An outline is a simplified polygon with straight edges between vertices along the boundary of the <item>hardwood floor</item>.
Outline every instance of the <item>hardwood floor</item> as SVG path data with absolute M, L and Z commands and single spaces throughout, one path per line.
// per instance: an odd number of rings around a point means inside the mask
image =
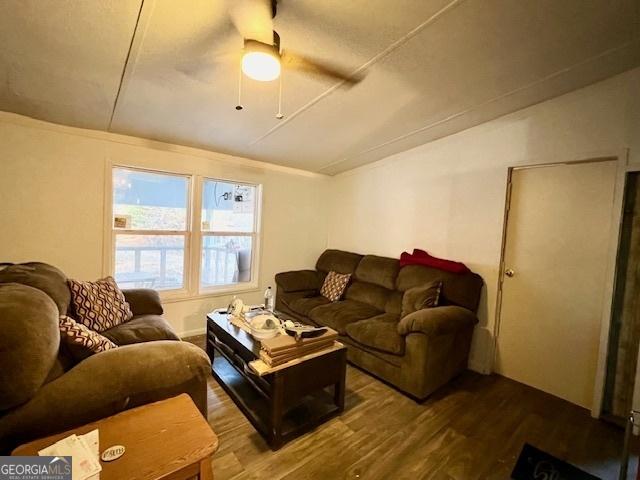
M 219 437 L 220 447 L 213 460 L 215 480 L 284 479 L 507 479 L 525 441 L 604 479 L 617 479 L 623 432 L 619 428 L 591 418 L 586 410 L 534 389 L 499 376 L 486 376 L 467 372 L 437 392 L 421 405 L 356 368 L 348 366 L 345 412 L 312 432 L 289 443 L 277 452 L 272 452 L 231 400 L 212 378 L 209 382 L 209 422 Z M 204 337 L 189 339 L 202 347 Z M 635 472 L 636 458 L 629 471 Z

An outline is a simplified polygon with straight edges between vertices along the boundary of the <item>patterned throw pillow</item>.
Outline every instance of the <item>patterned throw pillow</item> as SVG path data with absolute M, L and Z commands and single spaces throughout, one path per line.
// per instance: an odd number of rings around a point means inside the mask
M 131 319 L 133 315 L 129 305 L 126 301 L 124 295 L 112 277 L 108 277 L 92 282 L 81 282 L 69 279 L 69 283 L 75 315 L 79 322 L 97 332 L 102 332 Z
M 320 291 L 321 295 L 333 302 L 339 301 L 343 294 L 352 274 L 340 274 L 334 271 L 330 271 L 325 278 L 324 282 Z
M 115 348 L 118 346 L 98 333 L 79 323 L 70 317 L 63 315 L 59 317 L 59 326 L 61 339 L 67 346 L 72 356 L 77 360 L 82 360 L 94 354 Z
M 426 308 L 433 308 L 439 306 L 442 287 L 442 281 L 435 281 L 428 284 L 408 289 L 403 293 L 401 318 L 416 311 Z

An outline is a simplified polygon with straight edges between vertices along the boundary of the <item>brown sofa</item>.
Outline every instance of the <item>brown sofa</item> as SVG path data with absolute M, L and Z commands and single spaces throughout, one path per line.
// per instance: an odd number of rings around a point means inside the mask
M 27 263 L 11 266 L 0 271 L 0 455 L 26 441 L 62 431 L 147 403 L 188 392 L 205 417 L 207 413 L 207 380 L 210 370 L 210 363 L 204 351 L 189 343 L 181 341 L 162 316 L 162 309 L 157 292 L 143 289 L 123 290 L 134 314 L 132 320 L 102 333 L 121 347 L 93 355 L 77 362 L 59 339 L 58 316 L 69 312 L 71 296 L 64 273 L 52 266 L 41 263 Z
M 327 249 L 318 259 L 315 270 L 283 272 L 276 275 L 277 290 L 276 303 L 277 309 L 303 322 L 330 327 L 338 331 L 341 340 L 348 348 L 349 361 L 389 383 L 418 400 L 422 400 L 466 368 L 473 330 L 478 320 L 475 315 L 483 283 L 481 277 L 473 273 L 455 274 L 432 268 L 413 265 L 400 268 L 397 259 Z M 401 318 L 403 293 L 407 290 L 438 280 L 443 282 L 440 307 L 420 309 Z M 353 274 L 342 300 L 332 303 L 318 293 L 328 271 Z

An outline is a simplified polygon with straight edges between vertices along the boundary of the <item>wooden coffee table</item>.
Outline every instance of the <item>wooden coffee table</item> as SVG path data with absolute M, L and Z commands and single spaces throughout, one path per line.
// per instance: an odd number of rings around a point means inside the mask
M 212 363 L 212 374 L 274 451 L 280 448 L 285 442 L 310 430 L 343 411 L 344 406 L 346 363 L 346 350 L 343 346 L 260 377 L 250 368 L 249 363 L 259 358 L 260 343 L 248 333 L 230 322 L 226 313 L 213 312 L 207 315 L 207 332 L 206 349 Z
M 15 449 L 11 455 L 30 456 L 61 439 L 73 434 L 81 435 L 98 428 L 100 453 L 110 446 L 119 445 L 125 446 L 126 450 L 123 456 L 112 462 L 101 462 L 100 480 L 150 480 L 167 479 L 176 480 L 196 478 L 207 480 L 213 479 L 211 457 L 218 447 L 218 439 L 191 399 L 187 394 L 182 394 L 177 397 L 138 407 L 66 432 L 33 441 Z

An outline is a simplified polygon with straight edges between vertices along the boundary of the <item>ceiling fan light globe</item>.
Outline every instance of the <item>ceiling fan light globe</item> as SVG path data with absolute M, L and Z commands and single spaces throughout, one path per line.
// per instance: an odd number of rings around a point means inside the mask
M 268 81 L 272 81 L 278 78 L 281 72 L 281 67 L 279 59 L 269 53 L 257 51 L 244 53 L 242 60 L 242 70 L 245 75 L 254 80 L 267 82 Z

